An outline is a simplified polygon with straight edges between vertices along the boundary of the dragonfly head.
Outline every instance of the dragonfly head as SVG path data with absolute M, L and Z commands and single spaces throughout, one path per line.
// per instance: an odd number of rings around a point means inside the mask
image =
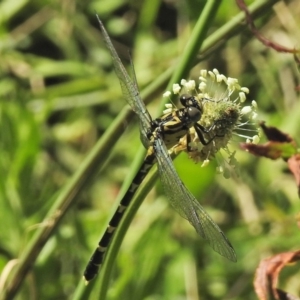
M 203 111 L 202 107 L 195 97 L 189 94 L 183 94 L 180 96 L 180 100 L 181 104 L 185 107 L 185 114 L 186 122 L 191 123 L 195 123 L 199 121 L 203 113 Z

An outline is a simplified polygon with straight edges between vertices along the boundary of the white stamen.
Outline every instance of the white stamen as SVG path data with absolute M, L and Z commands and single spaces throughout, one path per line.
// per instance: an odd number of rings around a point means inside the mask
M 203 69 L 201 70 L 200 71 L 200 75 L 205 78 L 207 77 L 207 70 Z
M 240 92 L 239 95 L 240 101 L 241 103 L 245 102 L 246 98 L 246 96 L 244 92 Z
M 251 103 L 254 108 L 256 109 L 257 107 L 257 102 L 254 100 L 252 100 L 252 103 Z
M 243 87 L 242 86 L 241 91 L 247 94 L 249 94 L 249 89 L 247 87 Z
M 208 71 L 208 73 L 211 78 L 211 79 L 215 79 L 215 75 L 212 71 Z
M 180 92 L 181 88 L 179 84 L 175 83 L 174 85 L 173 83 L 173 92 L 174 94 L 178 94 Z
M 207 86 L 205 82 L 201 82 L 199 85 L 199 89 L 202 93 L 203 92 L 206 90 L 206 86 Z
M 252 107 L 250 106 L 245 106 L 241 109 L 241 113 L 240 111 L 241 115 L 244 115 L 250 113 L 252 111 Z
M 183 86 L 185 86 L 187 81 L 186 79 L 181 79 L 180 84 Z
M 260 140 L 259 136 L 258 135 L 254 135 L 256 136 L 253 136 L 252 140 L 253 138 L 253 144 L 258 144 Z
M 256 119 L 258 115 L 256 112 L 253 112 L 251 118 L 252 120 L 256 120 Z
M 218 74 L 216 74 L 216 80 L 218 83 L 222 82 L 222 75 Z
M 167 92 L 163 93 L 163 98 L 167 98 L 170 97 L 171 93 L 170 91 L 165 91 Z
M 190 81 L 186 82 L 185 87 L 188 91 L 194 90 L 195 88 L 195 81 L 193 80 L 188 80 Z

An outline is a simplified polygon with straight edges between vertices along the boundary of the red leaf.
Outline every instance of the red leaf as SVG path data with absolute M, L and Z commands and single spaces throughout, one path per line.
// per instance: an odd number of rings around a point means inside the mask
M 271 126 L 267 126 L 266 127 L 265 122 L 260 122 L 259 126 L 260 125 L 264 133 L 268 139 L 269 141 L 286 142 L 293 142 L 293 139 L 287 134 L 281 131 L 275 127 Z
M 271 141 L 264 144 L 259 145 L 248 143 L 243 143 L 239 146 L 243 149 L 257 156 L 261 156 L 269 158 L 274 160 L 280 158 L 286 159 L 291 157 L 291 156 L 295 154 L 296 151 L 294 147 L 289 143 L 283 143 L 275 142 Z
M 242 143 L 241 148 L 257 156 L 261 156 L 269 158 L 274 160 L 280 158 L 286 160 L 292 157 L 297 154 L 297 146 L 294 140 L 287 134 L 281 131 L 275 127 L 270 126 L 270 127 L 266 126 L 264 122 L 261 122 L 260 125 L 269 142 L 262 144 L 258 145 L 249 143 Z
M 297 146 L 296 142 L 293 140 L 291 136 L 281 131 L 275 127 L 269 126 L 271 127 L 266 126 L 264 122 L 261 122 L 260 125 L 264 133 L 267 137 L 269 141 L 267 143 L 258 145 L 249 143 L 241 143 L 241 148 L 255 155 L 269 158 L 274 160 L 280 158 L 284 159 L 288 164 L 290 170 L 293 174 L 295 179 L 298 190 L 298 195 L 300 199 L 300 153 L 298 153 Z
M 290 263 L 296 262 L 300 260 L 300 250 L 297 251 L 281 253 L 265 260 L 261 261 L 256 271 L 254 282 L 255 291 L 257 295 L 260 300 L 277 299 L 275 300 L 290 299 L 299 299 L 283 291 L 276 288 L 278 281 L 278 277 L 283 267 Z

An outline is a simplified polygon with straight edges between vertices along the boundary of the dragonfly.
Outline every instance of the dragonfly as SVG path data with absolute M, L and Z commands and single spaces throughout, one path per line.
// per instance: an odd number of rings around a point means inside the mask
M 140 96 L 135 76 L 132 79 L 127 72 L 113 45 L 107 32 L 98 15 L 96 14 L 103 38 L 111 56 L 115 72 L 119 80 L 124 97 L 131 108 L 138 116 L 140 128 L 140 137 L 143 144 L 147 151 L 145 158 L 139 170 L 133 180 L 109 223 L 107 228 L 99 242 L 84 271 L 84 278 L 87 283 L 97 275 L 112 237 L 135 193 L 153 165 L 156 163 L 158 168 L 160 180 L 167 196 L 172 206 L 181 216 L 189 221 L 199 235 L 207 241 L 214 251 L 225 257 L 231 261 L 236 262 L 236 255 L 232 245 L 219 227 L 205 211 L 198 201 L 187 189 L 179 177 L 174 166 L 168 150 L 179 142 L 180 139 L 186 136 L 188 146 L 190 141 L 189 128 L 194 127 L 202 144 L 207 145 L 215 138 L 213 136 L 205 140 L 204 133 L 211 133 L 213 125 L 209 128 L 205 128 L 197 123 L 200 119 L 203 112 L 200 104 L 192 95 L 184 94 L 179 98 L 183 108 L 173 110 L 154 120 L 153 120 Z

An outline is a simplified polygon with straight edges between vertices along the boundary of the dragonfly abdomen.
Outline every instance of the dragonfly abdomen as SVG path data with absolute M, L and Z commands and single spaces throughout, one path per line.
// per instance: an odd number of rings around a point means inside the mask
M 98 246 L 94 252 L 85 270 L 84 275 L 84 279 L 88 282 L 94 278 L 97 274 L 101 265 L 108 246 L 114 233 L 122 218 L 126 209 L 130 203 L 136 191 L 143 180 L 155 162 L 155 155 L 152 147 L 150 147 L 148 151 L 147 155 L 139 171 L 134 178 L 130 186 L 119 205 L 110 222 L 104 234 L 98 244 Z

